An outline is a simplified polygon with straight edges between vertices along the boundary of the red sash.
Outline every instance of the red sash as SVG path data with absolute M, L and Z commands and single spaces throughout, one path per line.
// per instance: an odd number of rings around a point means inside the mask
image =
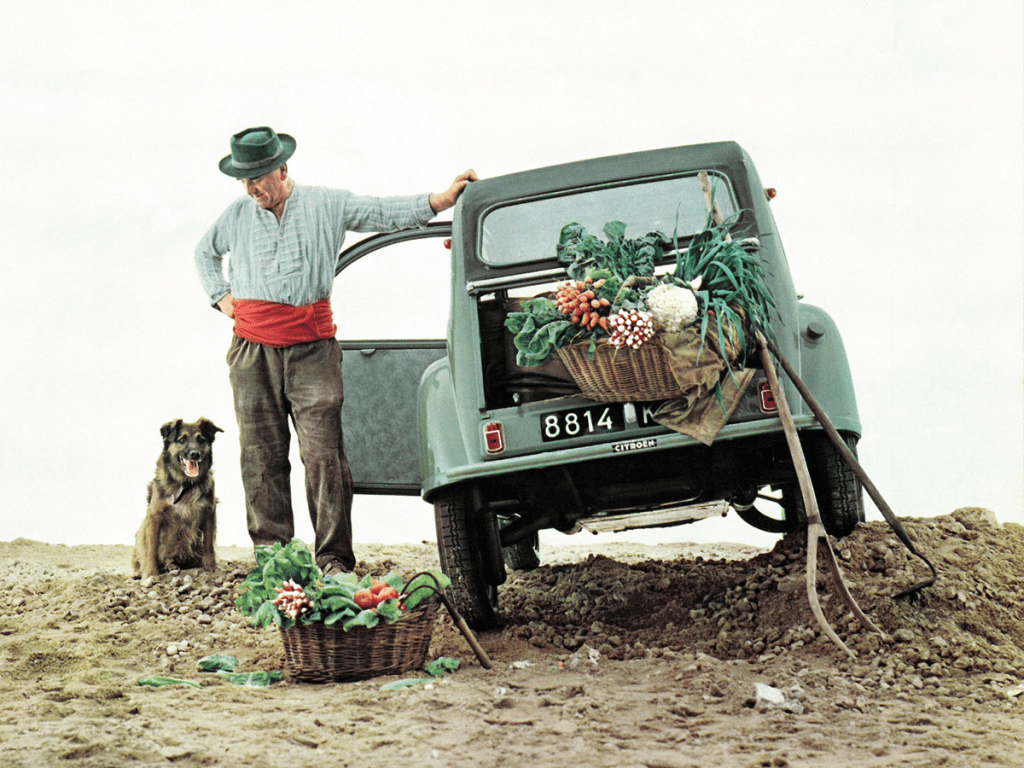
M 333 321 L 333 315 L 329 297 L 310 305 L 296 306 L 259 300 L 243 299 L 233 301 L 235 335 L 248 340 L 274 347 L 286 347 L 296 344 L 336 337 L 337 328 Z

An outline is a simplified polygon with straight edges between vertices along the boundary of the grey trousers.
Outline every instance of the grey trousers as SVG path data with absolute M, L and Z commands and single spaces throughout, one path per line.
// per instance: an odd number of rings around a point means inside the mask
M 234 336 L 227 355 L 241 448 L 241 470 L 245 496 L 248 530 L 254 545 L 291 542 L 295 532 L 291 500 L 289 450 L 290 444 L 289 419 L 294 423 L 305 473 L 307 503 L 315 534 L 314 558 L 320 567 L 337 558 L 351 571 L 355 565 L 351 529 L 352 479 L 344 451 L 341 421 L 343 399 L 342 352 L 335 338 L 280 348 L 271 347 Z

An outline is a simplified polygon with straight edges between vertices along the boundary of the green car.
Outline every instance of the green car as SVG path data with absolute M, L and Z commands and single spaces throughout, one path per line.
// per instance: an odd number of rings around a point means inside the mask
M 862 433 L 849 367 L 839 330 L 823 309 L 799 301 L 764 188 L 748 154 L 737 143 L 721 142 L 606 157 L 480 180 L 466 188 L 449 223 L 367 238 L 340 254 L 339 281 L 367 254 L 378 286 L 416 285 L 420 296 L 449 306 L 446 338 L 430 338 L 414 315 L 388 337 L 345 340 L 345 440 L 357 493 L 420 495 L 433 505 L 441 565 L 452 581 L 450 594 L 472 628 L 485 629 L 496 624 L 498 589 L 511 569 L 531 569 L 539 564 L 539 530 L 602 532 L 683 524 L 732 511 L 757 529 L 783 534 L 806 522 L 798 485 L 775 402 L 758 362 L 746 361 L 753 372 L 732 413 L 710 444 L 665 426 L 656 417 L 660 402 L 587 398 L 557 356 L 539 366 L 523 365 L 506 322 L 531 297 L 548 296 L 567 280 L 567 264 L 555 253 L 564 227 L 572 222 L 598 233 L 610 221 L 622 222 L 629 234 L 666 233 L 656 268 L 665 272 L 708 224 L 708 198 L 701 180 L 714 182 L 714 203 L 730 223 L 730 236 L 754 246 L 770 296 L 770 334 L 853 449 Z M 801 435 L 824 525 L 831 535 L 843 537 L 865 518 L 860 485 L 789 382 L 785 393 Z M 392 255 L 403 260 L 397 268 L 387 266 Z M 420 299 L 397 299 L 395 307 Z

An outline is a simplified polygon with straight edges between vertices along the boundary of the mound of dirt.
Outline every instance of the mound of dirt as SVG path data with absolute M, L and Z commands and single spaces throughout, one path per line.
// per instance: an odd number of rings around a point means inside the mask
M 813 620 L 806 594 L 806 537 L 802 534 L 785 537 L 770 551 L 745 560 L 648 560 L 630 564 L 595 554 L 578 563 L 549 567 L 518 576 L 505 592 L 505 631 L 536 645 L 572 651 L 586 645 L 608 658 L 619 660 L 700 652 L 721 659 L 744 659 L 764 663 L 793 652 L 827 661 L 859 683 L 874 689 L 907 691 L 925 689 L 934 694 L 1006 703 L 1003 693 L 1024 678 L 1024 528 L 1014 525 L 1000 526 L 988 510 L 961 509 L 948 516 L 907 522 L 905 526 L 917 549 L 935 565 L 940 575 L 936 584 L 908 598 L 893 599 L 893 595 L 929 576 L 927 566 L 903 547 L 884 523 L 863 525 L 835 546 L 853 597 L 884 634 L 868 632 L 842 602 L 819 553 L 817 587 L 827 620 L 847 645 L 859 653 L 852 663 Z
M 513 574 L 501 591 L 500 628 L 479 635 L 495 667 L 483 670 L 444 610 L 436 623 L 429 657 L 455 656 L 462 666 L 452 675 L 403 688 L 381 689 L 395 677 L 328 686 L 280 683 L 263 690 L 240 688 L 196 665 L 209 654 L 235 655 L 241 671 L 275 671 L 284 663 L 279 632 L 254 628 L 233 607 L 239 584 L 254 564 L 248 549 L 220 549 L 217 569 L 176 572 L 141 581 L 131 579 L 129 547 L 64 547 L 21 540 L 0 544 L 0 694 L 8 705 L 0 718 L 0 764 L 13 766 L 200 765 L 431 765 L 744 766 L 1023 765 L 1024 752 L 1024 527 L 998 523 L 987 510 L 961 509 L 944 517 L 904 521 L 917 546 L 939 569 L 939 582 L 910 599 L 891 597 L 929 574 L 883 524 L 866 524 L 835 545 L 851 593 L 884 634 L 867 632 L 842 603 L 822 562 L 817 591 L 828 620 L 857 656 L 851 660 L 823 634 L 811 615 L 805 589 L 805 540 L 794 534 L 766 552 L 736 547 L 660 546 L 566 547 L 542 554 L 552 564 Z M 361 547 L 360 572 L 409 574 L 439 565 L 434 544 Z M 159 688 L 139 685 L 141 677 L 170 676 L 193 683 Z

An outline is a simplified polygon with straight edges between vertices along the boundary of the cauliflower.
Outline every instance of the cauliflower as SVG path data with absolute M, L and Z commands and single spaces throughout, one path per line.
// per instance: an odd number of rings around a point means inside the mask
M 652 289 L 648 295 L 647 300 L 648 309 L 656 323 L 667 332 L 677 332 L 694 321 L 698 314 L 698 303 L 695 293 L 692 289 L 669 284 L 661 284 Z

